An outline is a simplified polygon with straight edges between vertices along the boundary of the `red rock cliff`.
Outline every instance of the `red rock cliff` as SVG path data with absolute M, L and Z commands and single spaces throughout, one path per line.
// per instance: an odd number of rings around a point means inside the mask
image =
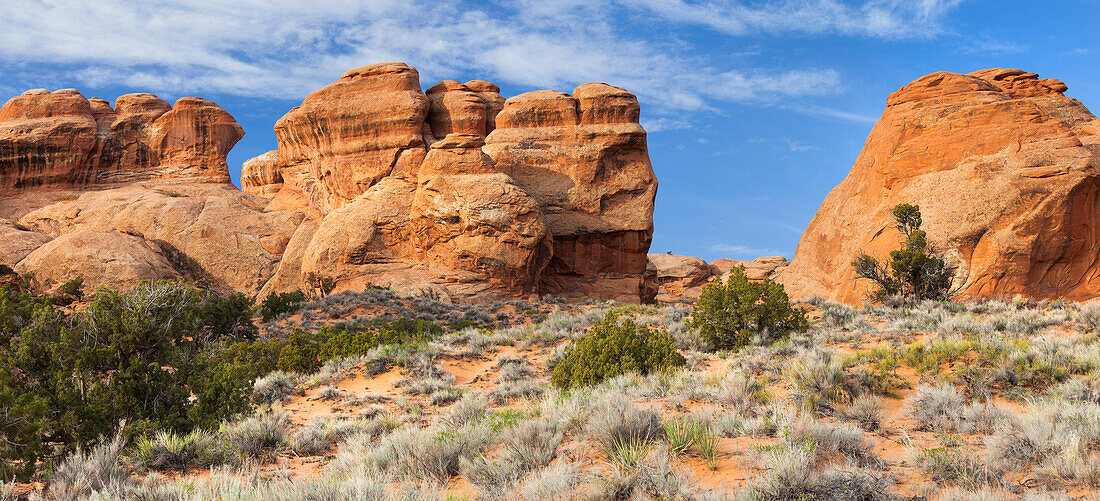
M 243 130 L 230 115 L 213 103 L 199 98 L 180 98 L 174 106 L 150 94 L 129 94 L 118 98 L 113 110 L 105 100 L 87 99 L 76 90 L 68 89 L 51 92 L 40 89 L 27 92 L 8 101 L 0 110 L 0 191 L 9 193 L 34 187 L 76 188 L 155 179 L 177 179 L 201 182 L 230 182 L 225 156 L 243 134 Z
M 1060 81 L 1013 69 L 990 69 L 967 74 L 939 72 L 923 76 L 889 96 L 886 110 L 872 130 L 848 177 L 832 190 L 803 235 L 792 264 L 778 275 L 796 298 L 815 294 L 854 304 L 862 299 L 870 284 L 856 280 L 849 262 L 861 250 L 882 258 L 900 243 L 889 209 L 901 202 L 919 203 L 931 244 L 959 266 L 957 282 L 965 297 L 998 296 L 1020 294 L 1040 298 L 1086 299 L 1100 292 L 1100 122 L 1080 102 L 1062 95 L 1068 88 Z

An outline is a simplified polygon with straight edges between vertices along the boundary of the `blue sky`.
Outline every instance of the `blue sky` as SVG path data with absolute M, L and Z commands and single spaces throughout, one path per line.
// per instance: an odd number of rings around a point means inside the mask
M 375 62 L 400 60 L 420 69 L 424 89 L 442 79 L 487 79 L 500 85 L 505 96 L 546 88 L 568 91 L 583 82 L 602 81 L 625 87 L 640 96 L 653 164 L 660 181 L 652 252 L 670 252 L 707 258 L 793 254 L 800 235 L 829 190 L 845 176 L 890 92 L 924 74 L 940 70 L 965 72 L 992 67 L 1020 68 L 1066 81 L 1069 95 L 1100 110 L 1100 0 L 1033 1 L 1003 0 L 807 0 L 803 1 L 667 0 L 551 0 L 418 2 L 403 0 L 305 2 L 277 0 L 138 2 L 118 0 L 0 1 L 0 100 L 32 88 L 79 88 L 85 95 L 111 99 L 128 92 L 152 92 L 168 100 L 193 94 L 215 101 L 235 116 L 248 133 L 228 157 L 235 180 L 243 161 L 275 147 L 273 123 L 311 91 L 333 81 L 346 69 Z

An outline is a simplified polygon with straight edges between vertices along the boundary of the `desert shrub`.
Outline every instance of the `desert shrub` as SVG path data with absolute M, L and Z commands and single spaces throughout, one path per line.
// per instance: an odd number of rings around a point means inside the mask
M 662 331 L 655 331 L 646 326 L 639 326 L 628 318 L 619 323 L 614 315 L 608 314 L 604 319 L 594 325 L 589 334 L 584 337 L 574 341 L 562 360 L 554 367 L 550 382 L 558 388 L 566 388 L 596 384 L 616 375 L 632 372 L 647 374 L 654 371 L 685 365 L 686 361 L 678 352 L 670 336 Z
M 793 361 L 786 372 L 792 386 L 792 394 L 804 409 L 813 412 L 831 412 L 840 404 L 848 402 L 858 390 L 845 371 L 851 362 L 839 353 L 825 350 L 813 350 L 800 356 Z
M 1001 427 L 986 440 L 989 460 L 993 462 L 1022 468 L 1045 459 L 1052 458 L 1064 451 L 1074 434 L 1058 423 L 1039 417 L 1032 417 L 1017 425 Z
M 890 252 L 890 261 L 885 264 L 863 252 L 853 260 L 852 265 L 858 277 L 871 280 L 876 284 L 870 299 L 879 300 L 889 297 L 902 297 L 920 300 L 931 300 L 942 301 L 950 299 L 955 293 L 951 288 L 956 268 L 934 253 L 927 241 L 927 233 L 921 229 L 922 219 L 918 205 L 902 203 L 892 209 L 898 231 L 906 238 L 902 247 Z
M 260 413 L 233 423 L 224 424 L 220 431 L 229 445 L 246 457 L 259 457 L 273 454 L 288 443 L 289 416 L 278 406 L 269 411 Z
M 580 469 L 576 464 L 565 462 L 559 462 L 539 471 L 533 473 L 523 480 L 519 487 L 519 493 L 525 501 L 541 501 L 549 499 L 570 499 L 570 495 L 576 492 L 580 477 Z
M 253 386 L 253 390 L 256 400 L 265 404 L 270 404 L 282 401 L 288 396 L 297 392 L 297 376 L 279 371 L 275 371 L 256 380 Z
M 546 390 L 544 385 L 532 379 L 512 381 L 503 381 L 490 391 L 489 396 L 495 404 L 503 403 L 516 398 L 535 398 L 541 396 Z
M 180 282 L 145 282 L 125 294 L 101 289 L 83 312 L 68 316 L 38 301 L 8 295 L 9 303 L 0 306 L 0 314 L 7 316 L 0 324 L 22 324 L 18 332 L 6 331 L 0 353 L 0 415 L 15 419 L 15 426 L 0 430 L 6 437 L 17 436 L 20 446 L 0 446 L 5 458 L 19 463 L 24 474 L 33 461 L 56 456 L 43 446 L 47 443 L 61 444 L 63 453 L 78 447 L 94 447 L 101 437 L 114 435 L 119 422 L 126 420 L 128 437 L 161 428 L 185 429 L 190 426 L 186 411 L 190 406 L 187 382 L 192 370 L 189 354 L 201 344 L 200 291 Z
M 128 473 L 122 465 L 120 460 L 125 442 L 121 435 L 115 435 L 112 439 L 106 440 L 89 450 L 85 451 L 78 447 L 75 451 L 64 459 L 47 479 L 47 484 L 51 499 L 73 501 L 99 497 L 103 499 L 119 499 L 133 484 Z
M 769 279 L 759 282 L 749 282 L 742 266 L 731 270 L 725 283 L 718 278 L 705 286 L 688 322 L 688 327 L 698 330 L 712 347 L 719 349 L 735 349 L 745 346 L 757 334 L 767 341 L 774 341 L 785 337 L 793 332 L 805 331 L 810 327 L 804 311 L 791 305 L 783 286 Z
M 408 318 L 400 318 L 392 320 L 378 319 L 356 325 L 354 331 L 340 326 L 326 327 L 315 335 L 316 357 L 320 360 L 367 355 L 374 348 L 384 345 L 405 345 L 423 343 L 436 338 L 442 334 L 443 330 L 441 326 L 428 320 Z
M 133 446 L 133 451 L 128 457 L 141 470 L 184 470 L 195 464 L 207 466 L 221 462 L 224 458 L 224 450 L 212 435 L 202 430 L 195 430 L 186 434 L 177 434 L 170 431 L 160 431 L 153 435 L 138 437 Z
M 215 338 L 226 336 L 235 339 L 255 339 L 258 334 L 258 329 L 252 321 L 254 310 L 254 299 L 242 293 L 237 292 L 224 296 L 213 294 L 208 294 L 201 308 L 200 314 L 202 317 L 209 335 Z
M 656 412 L 649 408 L 638 406 L 622 395 L 613 393 L 605 397 L 593 411 L 588 433 L 595 438 L 603 450 L 613 450 L 618 446 L 634 442 L 639 443 L 648 443 L 654 440 L 664 438 L 664 429 Z
M 878 474 L 862 469 L 829 469 L 823 473 L 817 486 L 815 499 L 825 501 L 886 501 L 896 499 L 891 493 L 893 481 L 888 475 Z
M 480 453 L 485 446 L 486 437 L 473 432 L 471 427 L 445 433 L 434 433 L 424 430 L 405 428 L 385 437 L 376 450 L 378 454 L 373 460 L 376 467 L 383 471 L 409 478 L 429 479 L 439 482 L 444 482 L 458 473 L 462 457 L 469 459 Z
M 367 429 L 369 425 L 363 422 L 343 419 L 314 418 L 309 425 L 299 430 L 289 441 L 291 447 L 297 455 L 317 455 L 325 453 L 337 442 L 353 434 Z
M 915 393 L 909 400 L 910 413 L 920 428 L 929 430 L 942 429 L 952 430 L 959 425 L 967 405 L 965 397 L 952 385 L 943 384 L 936 387 L 924 385 L 918 387 Z
M 960 447 L 940 447 L 918 451 L 915 458 L 915 464 L 931 480 L 938 483 L 950 483 L 969 488 L 973 488 L 1000 483 L 1004 471 L 994 467 L 985 465 L 977 454 Z
M 456 429 L 480 419 L 486 414 L 488 404 L 486 399 L 483 395 L 476 393 L 467 393 L 457 402 L 451 407 L 447 413 L 440 418 L 441 422 L 446 429 Z
M 795 444 L 802 443 L 810 443 L 814 445 L 815 456 L 818 460 L 826 458 L 835 453 L 840 453 L 852 459 L 866 461 L 872 457 L 873 442 L 865 437 L 863 431 L 859 428 L 850 424 L 843 423 L 833 424 L 816 420 L 807 416 L 803 416 L 790 422 L 783 432 L 783 441 Z
M 854 399 L 845 413 L 848 417 L 856 422 L 863 430 L 872 431 L 878 430 L 885 415 L 885 402 L 881 397 L 870 395 L 863 395 Z
M 1091 302 L 1086 304 L 1082 305 L 1077 315 L 1077 321 L 1085 326 L 1090 330 L 1094 332 L 1100 332 L 1100 302 Z
M 263 321 L 268 322 L 282 315 L 292 313 L 298 311 L 300 304 L 306 300 L 305 294 L 300 291 L 294 291 L 292 292 L 278 293 L 272 292 L 263 300 L 260 307 L 260 311 Z
M 749 485 L 751 491 L 755 498 L 780 501 L 787 500 L 812 499 L 819 481 L 819 476 L 815 470 L 816 452 L 812 443 L 800 443 L 780 442 L 782 443 L 761 450 L 759 462 L 764 470 L 763 474 L 756 477 Z
M 558 447 L 563 439 L 563 433 L 556 424 L 546 420 L 525 421 L 505 431 L 502 436 L 503 446 L 502 456 L 504 460 L 515 466 L 524 473 L 548 466 L 554 458 Z
M 84 295 L 84 291 L 83 287 L 84 283 L 84 279 L 81 275 L 66 282 L 59 287 L 59 292 L 77 299 L 82 299 Z

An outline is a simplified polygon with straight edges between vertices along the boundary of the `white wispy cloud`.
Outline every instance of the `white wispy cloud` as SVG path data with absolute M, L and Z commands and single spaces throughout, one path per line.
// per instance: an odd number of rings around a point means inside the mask
M 0 64 L 6 65 L 0 88 L 35 87 L 51 82 L 87 86 L 119 86 L 174 95 L 213 92 L 260 97 L 297 98 L 334 80 L 344 70 L 373 62 L 399 60 L 415 65 L 428 85 L 462 72 L 513 85 L 567 90 L 586 81 L 606 81 L 632 90 L 644 101 L 653 128 L 675 128 L 685 113 L 714 109 L 717 103 L 771 104 L 779 100 L 823 96 L 841 86 L 843 76 L 832 68 L 760 68 L 734 57 L 716 62 L 676 36 L 651 36 L 664 30 L 637 31 L 629 23 L 693 26 L 701 24 L 730 35 L 791 32 L 848 34 L 857 36 L 900 37 L 932 32 L 946 11 L 959 1 L 933 0 L 829 0 L 760 2 L 664 0 L 546 0 L 426 2 L 402 0 L 330 0 L 322 3 L 293 0 L 169 0 L 156 2 L 56 0 L 45 2 L 0 0 Z M 35 82 L 6 70 L 16 66 L 33 66 Z
M 817 146 L 806 144 L 795 140 L 790 138 L 783 138 L 784 142 L 787 144 L 788 148 L 791 152 L 803 152 L 816 150 L 820 149 Z
M 791 0 L 755 3 L 733 0 L 622 0 L 624 3 L 648 9 L 668 20 L 702 25 L 721 32 L 737 35 L 760 33 L 798 32 L 805 33 L 835 33 L 890 38 L 905 38 L 933 36 L 941 31 L 940 20 L 945 13 L 959 4 L 963 0 L 877 0 L 849 3 L 833 0 Z
M 828 117 L 850 122 L 868 124 L 876 122 L 878 118 L 877 117 L 849 111 L 841 110 L 825 106 L 813 104 L 793 104 L 785 106 L 801 113 L 813 115 Z
M 958 50 L 963 53 L 970 54 L 1000 55 L 1021 53 L 1027 50 L 1027 46 L 1013 42 L 1004 40 L 999 40 L 986 36 L 965 41 Z
M 781 251 L 763 248 L 757 248 L 741 245 L 719 244 L 714 244 L 707 248 L 708 251 L 716 253 L 726 253 L 738 258 L 753 259 L 757 257 L 780 255 L 784 255 Z

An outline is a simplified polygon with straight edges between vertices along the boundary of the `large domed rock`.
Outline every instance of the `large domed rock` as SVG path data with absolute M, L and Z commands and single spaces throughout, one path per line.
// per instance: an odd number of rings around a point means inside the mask
M 150 183 L 132 184 L 113 189 L 85 191 L 74 199 L 58 202 L 25 214 L 19 221 L 21 226 L 52 237 L 58 237 L 89 229 L 118 231 L 154 242 L 163 251 L 180 275 L 215 288 L 248 291 L 258 291 L 275 272 L 287 242 L 302 219 L 302 214 L 288 211 L 264 212 L 265 199 L 246 194 L 228 184 Z
M 25 258 L 14 268 L 17 273 L 30 275 L 34 286 L 42 290 L 54 290 L 63 284 L 78 277 L 83 277 L 86 292 L 93 292 L 100 287 L 115 289 L 127 289 L 136 285 L 141 281 L 177 278 L 181 276 L 158 246 L 142 238 L 109 230 L 83 229 L 54 239 L 40 247 Z
M 883 258 L 902 241 L 889 212 L 894 205 L 904 202 L 919 204 L 930 243 L 959 267 L 956 283 L 965 297 L 1023 294 L 1031 297 L 1083 299 L 1098 295 L 1100 288 L 1100 122 L 1079 102 L 1063 95 L 1066 84 L 1019 70 L 993 69 L 966 74 L 939 72 L 926 75 L 893 93 L 847 178 L 831 191 L 802 237 L 792 264 L 777 275 L 794 297 L 814 295 L 851 303 L 861 302 L 870 284 L 856 280 L 850 262 L 861 251 Z

